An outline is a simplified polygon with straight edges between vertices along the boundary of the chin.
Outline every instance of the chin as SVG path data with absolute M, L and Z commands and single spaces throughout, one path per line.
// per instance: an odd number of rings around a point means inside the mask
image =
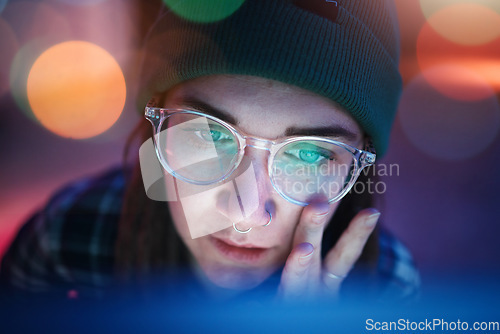
M 259 270 L 252 270 L 239 267 L 230 268 L 230 267 L 217 266 L 216 268 L 211 268 L 207 270 L 203 269 L 210 282 L 219 287 L 234 290 L 249 290 L 255 288 L 267 279 L 271 275 Z

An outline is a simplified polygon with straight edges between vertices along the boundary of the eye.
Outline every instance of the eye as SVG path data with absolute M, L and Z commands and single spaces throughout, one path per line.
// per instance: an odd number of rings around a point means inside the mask
M 312 148 L 294 148 L 286 150 L 286 154 L 302 162 L 310 164 L 318 163 L 324 160 L 328 159 L 333 160 L 332 153 L 322 148 L 318 147 L 314 147 Z
M 309 163 L 313 163 L 318 161 L 319 158 L 323 158 L 318 152 L 310 150 L 300 150 L 299 153 L 299 158 L 304 161 Z
M 196 129 L 193 131 L 195 135 L 203 141 L 209 143 L 227 143 L 232 142 L 234 138 L 233 138 L 232 134 L 227 132 L 224 128 L 210 126 L 210 129 Z
M 219 140 L 222 135 L 220 131 L 210 130 L 211 131 L 205 130 L 200 130 L 202 131 L 197 131 L 196 134 L 198 136 L 202 139 L 208 142 L 214 142 Z

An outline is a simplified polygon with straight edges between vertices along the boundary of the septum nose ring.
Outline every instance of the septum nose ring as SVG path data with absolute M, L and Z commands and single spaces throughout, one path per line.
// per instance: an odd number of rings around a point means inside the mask
M 244 230 L 239 230 L 236 226 L 236 225 L 233 221 L 233 226 L 234 230 L 240 233 L 244 234 L 249 232 L 253 229 L 251 228 L 247 228 L 249 229 L 242 231 Z M 268 222 L 264 225 L 261 226 L 265 226 L 263 227 L 270 225 L 270 224 L 272 220 L 272 215 L 266 208 L 266 212 L 269 214 L 270 218 Z

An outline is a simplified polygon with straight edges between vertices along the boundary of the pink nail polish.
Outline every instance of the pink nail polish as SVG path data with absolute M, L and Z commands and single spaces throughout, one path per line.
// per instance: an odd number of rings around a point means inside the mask
M 319 224 L 324 222 L 325 218 L 328 214 L 330 209 L 328 204 L 326 203 L 314 203 L 313 205 L 315 213 L 313 214 L 311 218 L 314 223 Z
M 303 243 L 299 245 L 299 247 L 302 253 L 305 253 L 305 255 L 300 256 L 298 260 L 301 265 L 307 265 L 311 260 L 312 256 L 314 252 L 314 247 L 309 243 Z
M 322 213 L 314 214 L 311 219 L 314 223 L 319 224 L 323 223 L 324 222 L 326 217 L 328 214 L 328 212 L 324 213 Z

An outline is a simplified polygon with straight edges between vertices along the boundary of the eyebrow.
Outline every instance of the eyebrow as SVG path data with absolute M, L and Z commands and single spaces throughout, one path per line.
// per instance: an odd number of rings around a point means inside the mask
M 196 110 L 215 117 L 234 125 L 238 125 L 239 123 L 237 119 L 229 113 L 219 109 L 213 106 L 194 97 L 182 97 L 176 102 L 185 107 Z
M 291 127 L 287 128 L 285 132 L 285 136 L 312 136 L 329 137 L 342 138 L 345 140 L 353 142 L 358 139 L 358 135 L 355 133 L 341 126 L 337 125 L 332 125 L 332 126 L 309 128 Z
M 313 136 L 326 137 L 341 138 L 347 141 L 355 142 L 358 138 L 358 135 L 344 127 L 337 125 L 331 125 L 333 126 L 328 126 L 309 128 L 293 127 L 289 127 L 285 130 L 284 135 L 285 137 L 292 136 Z M 199 111 L 218 118 L 224 121 L 237 126 L 240 122 L 232 115 L 227 112 L 217 108 L 195 97 L 189 96 L 183 96 L 173 102 L 185 107 Z

